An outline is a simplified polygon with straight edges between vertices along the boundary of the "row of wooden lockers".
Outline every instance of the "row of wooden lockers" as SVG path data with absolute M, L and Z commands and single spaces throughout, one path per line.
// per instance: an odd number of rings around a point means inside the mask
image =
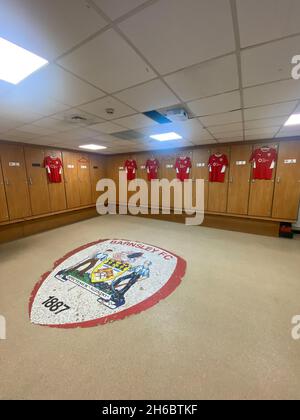
M 83 154 L 75 152 L 55 150 L 48 150 L 40 147 L 2 144 L 0 148 L 0 222 L 12 221 L 45 214 L 49 214 L 75 208 L 91 205 L 96 202 L 96 183 L 104 175 L 104 166 L 103 159 L 99 155 Z M 64 169 L 61 183 L 50 183 L 44 165 L 44 158 L 50 154 L 54 155 L 62 160 Z M 87 162 L 83 166 L 81 162 Z
M 278 157 L 272 180 L 253 180 L 252 175 L 252 167 L 249 161 L 254 149 L 262 147 L 266 144 L 244 144 L 212 146 L 211 148 L 195 148 L 186 152 L 181 151 L 152 153 L 144 153 L 108 157 L 107 168 L 107 176 L 117 180 L 118 169 L 122 168 L 126 159 L 135 159 L 138 167 L 137 177 L 147 180 L 147 174 L 145 168 L 145 162 L 150 158 L 157 158 L 160 164 L 159 177 L 171 180 L 175 177 L 174 163 L 177 157 L 188 155 L 192 161 L 191 178 L 205 179 L 205 210 L 209 212 L 267 218 L 287 220 L 297 220 L 300 195 L 300 141 L 282 141 L 278 143 L 266 143 L 270 147 L 277 148 Z M 208 162 L 210 155 L 215 153 L 226 154 L 230 163 L 224 183 L 215 183 L 209 182 Z

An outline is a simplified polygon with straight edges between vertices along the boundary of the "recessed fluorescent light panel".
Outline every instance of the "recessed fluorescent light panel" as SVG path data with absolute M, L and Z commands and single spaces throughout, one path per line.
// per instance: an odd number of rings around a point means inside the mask
M 287 126 L 300 125 L 300 114 L 294 114 L 293 116 L 292 114 L 285 124 L 285 126 Z
M 0 37 L 0 79 L 6 82 L 11 83 L 16 85 L 27 77 L 34 72 L 49 63 L 48 61 L 6 40 Z
M 166 133 L 154 135 L 151 135 L 150 138 L 151 138 L 158 141 L 166 141 L 179 140 L 183 137 L 174 132 L 169 132 L 171 133 Z
M 102 150 L 107 148 L 108 147 L 92 144 L 88 144 L 86 145 L 82 145 L 78 147 L 80 148 L 90 150 Z

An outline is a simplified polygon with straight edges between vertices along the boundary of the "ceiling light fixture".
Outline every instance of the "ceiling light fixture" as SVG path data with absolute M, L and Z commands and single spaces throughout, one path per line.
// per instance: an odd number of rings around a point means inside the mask
M 168 133 L 158 134 L 154 135 L 150 135 L 150 139 L 151 138 L 158 141 L 166 141 L 179 140 L 183 138 L 183 137 L 178 134 L 174 132 L 170 132 Z
M 49 63 L 48 61 L 30 52 L 25 49 L 14 44 L 0 37 L 0 79 L 6 82 L 11 83 L 16 85 L 34 72 Z
M 85 144 L 87 145 L 82 145 L 78 147 L 80 148 L 90 150 L 100 150 L 107 149 L 107 147 L 99 145 L 91 144 Z
M 295 114 L 291 115 L 284 125 L 287 126 L 300 125 L 300 114 Z

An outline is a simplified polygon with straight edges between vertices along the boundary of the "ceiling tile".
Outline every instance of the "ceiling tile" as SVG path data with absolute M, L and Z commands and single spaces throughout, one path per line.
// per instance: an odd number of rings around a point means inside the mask
M 241 108 L 240 91 L 236 91 L 211 97 L 197 100 L 197 101 L 190 102 L 187 104 L 193 113 L 198 117 L 202 116 L 216 114 L 239 109 Z
M 43 127 L 41 127 L 29 124 L 30 125 L 25 125 L 21 127 L 20 126 L 20 131 L 26 132 L 39 135 L 46 135 L 53 134 L 57 131 L 55 130 Z
M 149 111 L 167 107 L 177 104 L 179 102 L 176 96 L 166 86 L 163 82 L 158 79 L 136 87 L 128 89 L 115 95 L 116 97 L 125 102 L 134 108 L 141 112 Z
M 135 113 L 136 111 L 114 98 L 110 97 L 105 98 L 101 99 L 82 106 L 80 108 L 82 110 L 108 120 L 115 119 L 130 115 Z M 105 111 L 110 108 L 114 109 L 114 114 L 109 114 Z
M 285 81 L 275 82 L 268 84 L 244 89 L 244 103 L 245 107 L 252 107 L 262 105 L 267 105 L 275 103 L 297 100 L 300 100 L 300 83 L 292 79 Z
M 244 141 L 244 137 L 242 136 L 233 136 L 229 137 L 223 138 L 218 138 L 218 142 L 221 143 L 226 143 L 239 142 Z
M 193 145 L 203 145 L 216 144 L 216 140 L 212 138 L 210 139 L 204 139 L 206 138 L 202 139 L 200 137 L 197 141 L 196 139 L 192 141 Z
M 120 132 L 125 130 L 124 127 L 122 127 L 114 123 L 110 122 L 106 122 L 100 124 L 94 125 L 91 127 L 93 130 L 108 134 Z
M 0 0 L 1 18 L 1 36 L 49 60 L 52 60 L 67 51 L 105 26 L 106 22 L 91 8 L 87 6 L 85 1 L 79 0 L 25 0 Z
M 162 75 L 196 63 L 234 51 L 235 45 L 230 4 L 228 0 L 171 0 L 162 0 L 146 8 L 120 24 L 121 29 Z
M 20 88 L 23 96 L 49 97 L 70 106 L 76 106 L 105 96 L 104 92 L 84 82 L 77 77 L 59 67 L 54 65 L 50 65 L 33 74 L 33 75 L 21 83 Z
M 220 58 L 186 69 L 165 77 L 166 81 L 173 90 L 185 101 L 189 101 L 222 93 L 235 90 L 239 88 L 239 82 L 236 56 L 233 54 L 228 56 Z
M 291 102 L 285 102 L 277 104 L 251 108 L 244 109 L 244 117 L 245 121 L 267 118 L 277 117 L 289 115 L 294 111 L 296 106 L 298 102 L 296 100 Z
M 262 84 L 284 79 L 289 79 L 291 76 L 291 58 L 299 53 L 300 36 L 299 36 L 252 48 L 248 49 L 241 52 L 242 73 L 243 83 L 244 87 Z
M 280 126 L 276 127 L 262 128 L 253 129 L 250 129 L 245 131 L 245 139 L 248 140 L 262 139 L 273 138 L 280 128 Z
M 237 130 L 239 131 L 227 132 L 226 132 L 215 134 L 215 136 L 218 140 L 223 139 L 240 138 L 243 140 L 243 130 Z
M 241 122 L 237 122 L 239 123 L 233 123 L 224 125 L 212 126 L 209 127 L 209 130 L 212 134 L 217 135 L 220 133 L 235 132 L 233 131 L 243 130 L 243 123 Z
M 0 133 L 2 133 L 15 128 L 22 125 L 22 123 L 14 121 L 15 120 L 5 119 L 4 117 L 4 119 L 0 117 Z
M 91 83 L 108 92 L 118 91 L 149 80 L 155 77 L 154 73 L 123 38 L 112 29 L 111 29 L 94 38 L 63 58 L 59 62 L 62 66 Z
M 252 45 L 269 41 L 274 39 L 278 39 L 288 35 L 300 32 L 300 24 L 299 20 L 300 10 L 300 2 L 297 0 L 237 0 L 237 6 L 241 43 L 242 47 Z
M 292 127 L 283 127 L 276 136 L 277 138 L 284 137 L 300 137 L 300 127 L 294 126 Z
M 147 0 L 94 0 L 94 2 L 98 7 L 102 9 L 103 12 L 113 20 L 114 20 L 125 14 L 129 12 L 133 9 L 143 4 Z
M 257 120 L 247 121 L 243 124 L 245 124 L 245 129 L 248 130 L 248 129 L 263 128 L 279 126 L 283 125 L 287 120 L 288 117 L 278 117 L 274 118 L 261 119 Z
M 74 108 L 52 115 L 51 117 L 59 120 L 63 120 L 67 122 L 67 123 L 71 121 L 75 128 L 78 127 L 90 125 L 94 125 L 98 123 L 105 122 L 105 120 L 95 116 L 80 109 L 76 108 Z M 86 120 L 81 122 L 79 121 L 75 122 L 72 117 L 78 117 L 78 116 Z
M 232 123 L 241 122 L 242 120 L 242 115 L 241 111 L 234 111 L 232 112 L 225 113 L 219 114 L 217 114 L 210 116 L 200 118 L 201 123 L 206 127 Z
M 114 120 L 114 122 L 120 125 L 129 129 L 137 129 L 145 127 L 150 127 L 154 125 L 157 125 L 158 123 L 142 114 L 136 114 L 131 116 L 122 118 L 120 119 Z
M 37 121 L 34 121 L 34 126 L 38 126 L 38 127 L 51 129 L 56 131 L 56 132 L 72 130 L 74 129 L 74 123 L 68 122 L 70 121 L 65 121 L 53 118 L 45 118 Z

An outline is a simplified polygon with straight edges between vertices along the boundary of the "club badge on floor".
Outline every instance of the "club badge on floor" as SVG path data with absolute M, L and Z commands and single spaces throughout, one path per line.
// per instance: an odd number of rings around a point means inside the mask
M 157 247 L 140 242 L 116 239 L 108 239 L 86 245 L 73 251 L 57 262 L 52 272 L 44 274 L 36 286 L 31 296 L 29 308 L 31 323 L 60 328 L 88 327 L 107 323 L 146 310 L 170 294 L 179 284 L 185 273 L 186 263 L 183 259 L 172 253 Z

